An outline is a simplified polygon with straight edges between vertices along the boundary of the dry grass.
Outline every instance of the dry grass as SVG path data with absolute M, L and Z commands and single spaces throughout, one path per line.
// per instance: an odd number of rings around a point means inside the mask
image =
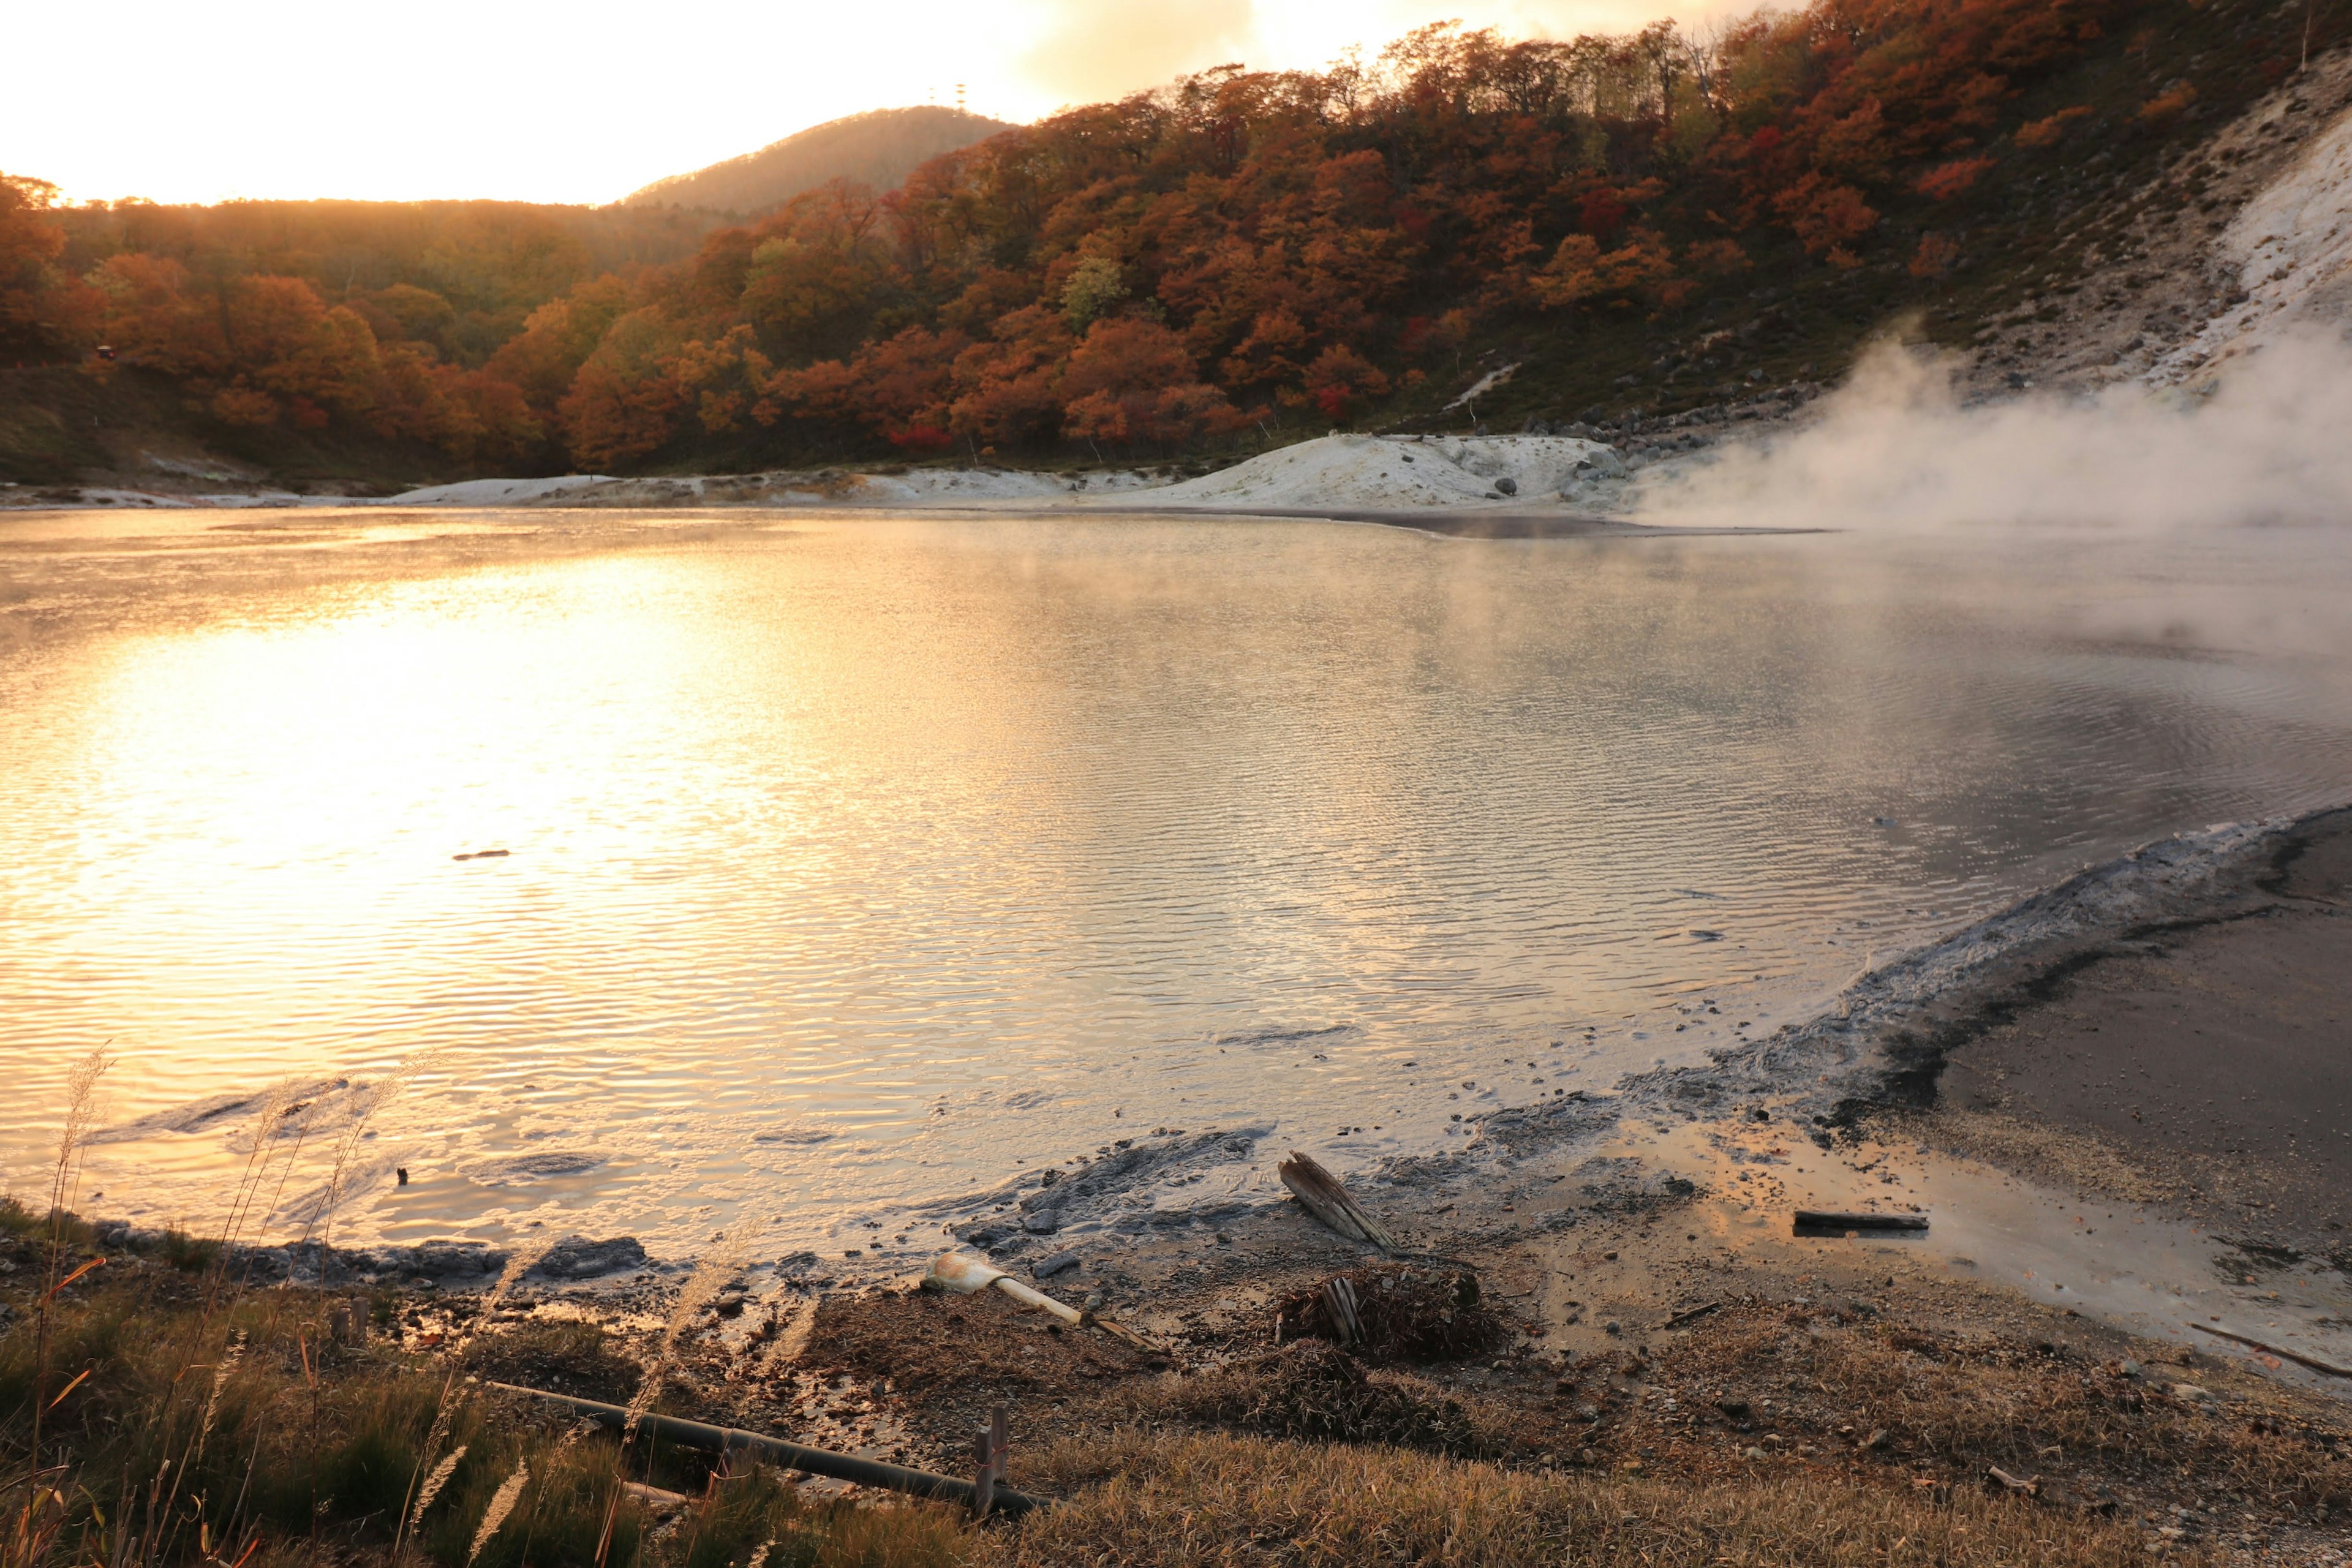
M 2064 1345 L 1969 1339 L 1855 1315 L 1730 1305 L 1646 1362 L 1628 1352 L 1506 1398 L 1393 1370 L 1369 1372 L 1319 1340 L 1200 1377 L 1138 1380 L 1098 1404 L 1099 1434 L 1016 1455 L 1014 1483 L 1068 1500 L 1013 1527 L 976 1530 L 951 1510 L 891 1501 L 816 1502 L 767 1469 L 713 1476 L 708 1458 L 572 1427 L 546 1406 L 487 1395 L 452 1370 L 559 1363 L 602 1381 L 646 1371 L 587 1326 L 542 1324 L 459 1336 L 430 1353 L 321 1333 L 336 1300 L 304 1289 L 242 1290 L 163 1260 L 120 1256 L 60 1295 L 43 1345 L 23 1316 L 0 1339 L 0 1568 L 402 1568 L 395 1530 L 411 1514 L 404 1561 L 466 1568 L 934 1568 L 1092 1563 L 1442 1564 L 1448 1568 L 1922 1564 L 2127 1568 L 2151 1561 L 2139 1516 L 2168 1489 L 2226 1495 L 2323 1528 L 2352 1501 L 2352 1451 L 2335 1415 L 2250 1385 L 2223 1415 L 2166 1394 L 2174 1376 L 2232 1391 L 2211 1365 L 2132 1377 Z M 86 1252 L 87 1232 L 0 1204 L 0 1252 L 37 1263 L 51 1233 Z M 25 1464 L 38 1349 L 52 1389 L 86 1372 L 50 1418 L 46 1472 Z M 1979 1481 L 1988 1463 L 2044 1477 L 2039 1501 L 1987 1497 Z M 1595 1450 L 1586 1468 L 1510 1470 L 1490 1458 L 1574 1455 Z M 2103 1487 L 2142 1486 L 2112 1518 L 2097 1511 Z M 624 1489 L 630 1479 L 688 1495 L 676 1507 Z M 1769 1434 L 1783 1447 L 1748 1457 Z M 2166 1562 L 2200 1562 L 2189 1544 Z
M 2062 1344 L 1992 1341 L 1820 1312 L 1754 1307 L 1727 1309 L 1709 1329 L 1625 1376 L 1626 1359 L 1585 1367 L 1571 1396 L 1601 1409 L 1591 1438 L 1605 1456 L 1647 1451 L 1687 1474 L 1723 1474 L 1768 1432 L 1817 1447 L 1820 1461 L 1880 1470 L 1896 1467 L 1973 1483 L 1993 1464 L 2087 1492 L 2118 1485 L 2237 1495 L 2267 1508 L 2323 1516 L 2352 1509 L 2352 1451 L 2340 1414 L 2273 1386 L 2248 1387 L 2246 1402 L 2212 1410 L 2168 1393 L 2177 1381 L 2222 1387 L 2219 1366 L 2146 1368 L 2140 1376 Z M 1884 1446 L 1864 1452 L 1857 1442 L 1882 1431 Z M 1748 1406 L 1744 1418 L 1725 1415 L 1723 1402 Z
M 536 1402 L 507 1406 L 446 1376 L 460 1352 L 430 1359 L 380 1343 L 351 1345 L 322 1331 L 335 1300 L 304 1290 L 239 1290 L 156 1260 L 118 1256 L 58 1297 L 44 1341 L 22 1319 L 0 1335 L 0 1568 L 223 1568 L 394 1561 L 395 1530 L 407 1511 L 418 1521 L 404 1554 L 449 1568 L 584 1568 L 599 1560 L 625 1568 L 730 1568 L 766 1544 L 765 1568 L 843 1564 L 923 1568 L 952 1563 L 970 1527 L 940 1509 L 814 1502 L 767 1473 L 713 1481 L 702 1457 L 666 1449 L 624 1465 L 608 1437 L 582 1438 Z M 48 1230 L 18 1206 L 0 1205 L 0 1249 L 30 1262 Z M 49 1414 L 42 1468 L 30 1467 L 30 1405 L 44 1374 L 52 1390 L 86 1373 Z M 622 1488 L 632 1479 L 704 1496 L 665 1519 Z M 441 1481 L 421 1507 L 408 1501 L 428 1474 Z M 58 1232 L 86 1246 L 87 1231 L 68 1219 Z
M 1093 1563 L 1267 1565 L 1444 1564 L 1446 1568 L 1575 1568 L 1579 1564 L 1884 1568 L 1891 1564 L 2036 1564 L 2054 1568 L 2123 1568 L 2153 1561 L 2138 1534 L 2094 1519 L 2064 1517 L 2035 1505 L 1960 1493 L 1939 1501 L 1804 1479 L 1686 1486 L 1510 1473 L 1485 1464 L 1424 1458 L 1391 1449 L 1312 1447 L 1225 1436 L 1171 1437 L 1128 1432 L 1098 1444 L 1066 1444 L 1041 1457 L 1024 1482 L 1073 1490 L 1073 1500 L 978 1543 L 970 1560 L 979 1568 L 1058 1568 Z

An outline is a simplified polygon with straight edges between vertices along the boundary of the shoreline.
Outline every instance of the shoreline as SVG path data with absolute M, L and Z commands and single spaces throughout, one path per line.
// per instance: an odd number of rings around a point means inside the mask
M 461 1269 L 430 1280 L 393 1268 L 309 1296 L 299 1267 L 258 1285 L 261 1298 L 373 1302 L 383 1354 L 616 1404 L 655 1366 L 672 1411 L 845 1452 L 954 1473 L 991 1407 L 1012 1407 L 1016 1487 L 1066 1495 L 1159 1462 L 1132 1446 L 1255 1433 L 1279 1440 L 1265 1453 L 1381 1452 L 1414 1467 L 1474 1461 L 1529 1482 L 1690 1497 L 1710 1487 L 1816 1487 L 1841 1511 L 1898 1497 L 1956 1509 L 1986 1490 L 2051 1528 L 2106 1529 L 2142 1563 L 2186 1551 L 2251 1568 L 2339 1568 L 2352 1480 L 2352 1384 L 2258 1347 L 2338 1356 L 2352 1313 L 2344 1265 L 2229 1241 L 2141 1183 L 2159 1155 L 2078 1125 L 2086 1112 L 2063 1099 L 2003 1107 L 2007 1143 L 1943 1079 L 2021 1047 L 2010 1037 L 2161 938 L 2194 970 L 2200 936 L 2318 914 L 2307 883 L 2352 871 L 2352 809 L 2158 840 L 1862 977 L 1840 1009 L 1697 1067 L 1636 1075 L 1613 1092 L 1488 1115 L 1466 1150 L 1391 1160 L 1348 1183 L 1406 1250 L 1394 1258 L 1319 1226 L 1291 1201 L 1130 1208 L 1160 1179 L 1190 1182 L 1268 1148 L 1263 1128 L 1146 1134 L 1049 1185 L 1033 1174 L 932 1214 L 944 1247 L 998 1241 L 996 1259 L 1018 1278 L 1144 1335 L 1144 1348 L 1024 1313 L 995 1293 L 949 1297 L 917 1289 L 903 1263 L 877 1270 L 804 1253 L 773 1262 L 654 1260 L 625 1247 L 503 1283 L 490 1252 L 380 1260 Z M 1342 1273 L 1360 1282 L 1472 1279 L 1482 1338 L 1437 1353 L 1328 1343 L 1279 1319 Z M 1908 1237 L 1794 1231 L 1798 1207 L 1925 1215 L 1930 1229 Z M 99 1226 L 91 1242 L 127 1257 L 101 1279 L 169 1269 L 170 1244 Z M 520 1401 L 500 1417 L 526 1427 L 549 1413 Z M 873 1495 L 803 1480 L 818 1499 Z
M 2296 915 L 2352 934 L 2334 910 L 2298 910 L 2278 868 L 2289 858 L 2320 867 L 2305 847 L 2324 829 L 2331 876 L 2352 851 L 2352 806 L 2234 826 L 2155 840 L 2034 893 L 1945 938 L 1867 971 L 1818 1015 L 1696 1063 L 1627 1075 L 1611 1088 L 1465 1115 L 1461 1143 L 1390 1156 L 1344 1176 L 1381 1209 L 1432 1227 L 1438 1250 L 1574 1226 L 1574 1213 L 1526 1213 L 1479 1190 L 1532 1163 L 1618 1159 L 1656 1167 L 1641 1198 L 1696 1196 L 1722 1183 L 1721 1156 L 1691 1142 L 1695 1128 L 1726 1147 L 1758 1127 L 1791 1128 L 1821 1152 L 1873 1139 L 1899 1125 L 1902 1136 L 2053 1189 L 2063 1184 L 2159 1212 L 2187 1191 L 2145 1173 L 2162 1155 L 2147 1124 L 2100 1122 L 2063 1096 L 2045 1110 L 2032 1102 L 2040 1080 L 2021 1079 L 2001 1105 L 1988 1104 L 1982 1079 L 2019 1073 L 2020 1034 L 2105 965 L 2144 960 L 2152 942 Z M 983 1190 L 890 1211 L 891 1227 L 982 1248 L 1016 1270 L 1068 1254 L 1085 1262 L 1150 1257 L 1245 1228 L 1296 1229 L 1297 1210 L 1278 1187 L 1242 1186 L 1276 1149 L 1272 1125 L 1139 1131 L 1052 1178 L 1033 1166 Z M 494 1279 L 513 1249 L 477 1240 L 329 1249 L 330 1281 L 373 1283 L 431 1279 L 444 1289 Z M 778 1288 L 868 1289 L 902 1275 L 905 1258 L 865 1257 L 861 1248 L 834 1259 L 806 1250 L 750 1265 L 750 1273 Z M 534 1280 L 558 1288 L 624 1273 L 646 1283 L 693 1268 L 697 1257 L 649 1259 L 633 1238 L 572 1236 L 557 1246 L 591 1262 L 533 1270 Z M 2271 1201 L 2235 1213 L 2274 1222 L 2256 1245 L 2277 1255 L 2327 1254 L 2339 1275 L 2352 1269 L 2336 1208 L 2295 1216 Z M 299 1242 L 245 1247 L 240 1254 L 264 1280 L 317 1281 L 320 1248 Z M 121 1219 L 97 1219 L 98 1234 L 124 1246 L 154 1245 L 163 1234 Z M 2326 1007 L 2352 984 L 2325 975 L 2310 994 Z M 1672 1152 L 1626 1153 L 1633 1142 L 1672 1142 Z M 2305 1199 L 2335 1198 L 2333 1187 L 2305 1184 Z M 2275 1173 L 2284 1137 L 2260 1156 Z

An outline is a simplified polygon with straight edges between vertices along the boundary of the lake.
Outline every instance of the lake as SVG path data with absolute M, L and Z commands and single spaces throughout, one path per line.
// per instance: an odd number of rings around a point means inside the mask
M 1610 1082 L 1808 1016 L 1862 969 L 2154 835 L 2352 796 L 2352 560 L 2331 531 L 1907 537 L 1841 534 L 1486 542 L 1349 524 L 1133 517 L 320 510 L 0 516 L 0 981 L 8 1092 L 0 1098 L 0 1190 L 45 1191 L 67 1068 L 101 1041 L 117 1054 L 83 1192 L 86 1212 L 215 1226 L 252 1152 L 259 1093 L 292 1083 L 282 1215 L 341 1175 L 336 1240 L 625 1232 L 677 1252 L 756 1209 L 782 1245 L 926 1247 L 894 1210 L 1159 1127 L 1261 1126 L 1343 1171 L 1458 1137 L 1455 1116 Z

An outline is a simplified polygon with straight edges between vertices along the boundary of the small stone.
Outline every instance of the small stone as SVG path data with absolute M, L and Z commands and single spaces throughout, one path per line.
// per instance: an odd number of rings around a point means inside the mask
M 1078 1254 L 1071 1249 L 1051 1254 L 1038 1260 L 1032 1268 L 1033 1277 L 1043 1279 L 1078 1267 L 1081 1260 Z

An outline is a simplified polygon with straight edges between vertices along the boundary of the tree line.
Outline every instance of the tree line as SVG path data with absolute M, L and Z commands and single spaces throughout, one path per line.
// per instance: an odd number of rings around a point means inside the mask
M 1067 111 L 929 162 L 887 194 L 835 182 L 749 225 L 640 208 L 625 223 L 418 220 L 402 266 L 381 263 L 387 238 L 272 237 L 268 208 L 335 204 L 239 204 L 247 234 L 192 234 L 221 217 L 59 206 L 36 180 L 0 184 L 0 356 L 74 358 L 104 342 L 113 360 L 169 373 L 231 425 L 352 423 L 433 445 L 461 462 L 624 468 L 716 443 L 781 457 L 814 450 L 998 453 L 1086 443 L 1097 452 L 1181 449 L 1286 414 L 1342 423 L 1420 384 L 1475 335 L 1514 321 L 1567 323 L 1608 311 L 1670 318 L 1765 265 L 1840 269 L 1900 258 L 1922 279 L 1951 263 L 1950 235 L 1989 171 L 2074 139 L 2130 132 L 2078 106 L 2029 117 L 2019 100 L 2105 38 L 2147 0 L 1820 0 L 1695 34 L 1664 21 L 1630 35 L 1534 42 L 1437 25 L 1318 72 L 1210 70 L 1154 91 Z M 2143 129 L 2193 111 L 2195 91 L 2178 83 L 2133 108 Z

